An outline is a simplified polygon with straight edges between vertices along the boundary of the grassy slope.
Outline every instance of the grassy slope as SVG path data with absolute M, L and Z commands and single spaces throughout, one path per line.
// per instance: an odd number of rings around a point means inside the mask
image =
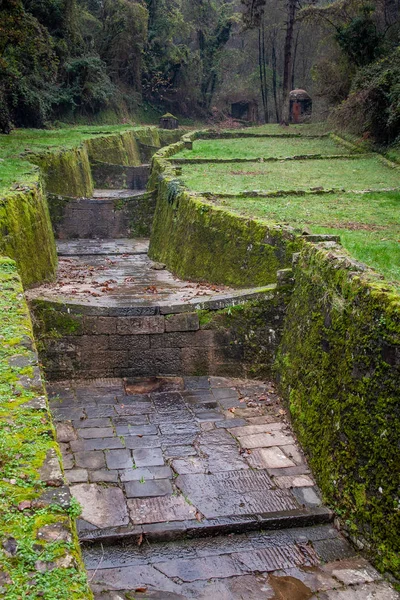
M 36 181 L 35 173 L 37 168 L 29 162 L 29 153 L 54 148 L 71 148 L 79 146 L 84 140 L 99 134 L 116 133 L 132 129 L 131 125 L 117 125 L 113 126 L 83 126 L 49 130 L 15 130 L 9 135 L 0 135 L 0 195 L 6 194 L 10 188 L 16 185 L 29 185 Z
M 385 164 L 377 158 L 362 158 L 358 159 L 312 160 L 284 161 L 272 163 L 246 163 L 242 165 L 216 164 L 184 165 L 182 178 L 185 184 L 195 191 L 203 191 L 219 193 L 238 193 L 248 190 L 283 191 L 298 190 L 308 190 L 318 187 L 326 189 L 367 190 L 378 190 L 386 188 L 400 187 L 400 171 Z

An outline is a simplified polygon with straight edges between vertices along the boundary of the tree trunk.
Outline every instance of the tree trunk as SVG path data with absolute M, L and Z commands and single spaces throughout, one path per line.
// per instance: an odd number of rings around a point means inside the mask
M 291 89 L 294 90 L 295 88 L 295 78 L 296 62 L 298 46 L 300 30 L 299 28 L 296 35 L 296 39 L 294 47 L 293 60 L 292 68 L 291 85 Z
M 263 111 L 265 122 L 268 123 L 269 121 L 268 106 L 268 98 L 267 77 L 266 66 L 265 43 L 265 35 L 264 24 L 262 23 L 259 28 L 259 65 L 260 83 L 260 87 L 263 105 Z
M 290 100 L 289 96 L 290 92 L 290 86 L 293 58 L 292 54 L 293 46 L 293 36 L 297 5 L 297 0 L 288 0 L 288 16 L 287 20 L 284 53 L 284 70 L 282 94 L 281 124 L 285 125 L 289 125 Z
M 277 94 L 277 67 L 276 44 L 276 34 L 274 34 L 271 40 L 272 46 L 272 84 L 274 101 L 276 118 L 276 123 L 280 123 L 279 106 Z

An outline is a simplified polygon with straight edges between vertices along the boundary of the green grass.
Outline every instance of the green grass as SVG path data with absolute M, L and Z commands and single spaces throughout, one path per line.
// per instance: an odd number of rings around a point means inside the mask
M 250 133 L 277 135 L 288 135 L 297 134 L 307 136 L 318 135 L 322 135 L 330 131 L 330 125 L 324 122 L 325 123 L 314 123 L 298 125 L 282 126 L 278 124 L 269 124 L 252 127 L 247 127 L 240 129 L 232 129 L 227 131 Z
M 199 140 L 194 142 L 193 150 L 185 150 L 176 155 L 177 158 L 227 159 L 234 158 L 264 158 L 275 157 L 282 158 L 299 155 L 331 155 L 350 154 L 349 150 L 328 138 L 318 139 L 312 138 L 308 139 L 276 138 L 241 138 L 237 139 L 205 140 Z
M 396 168 L 391 168 L 378 159 L 373 158 L 322 160 L 301 160 L 289 162 L 247 163 L 241 165 L 223 164 L 205 164 L 183 165 L 182 180 L 190 189 L 200 192 L 225 193 L 239 193 L 247 190 L 260 191 L 278 191 L 309 190 L 314 188 L 355 190 L 376 190 L 400 187 L 400 170 Z
M 276 198 L 215 198 L 215 203 L 241 215 L 290 225 L 301 231 L 305 229 L 313 233 L 340 234 L 343 246 L 357 259 L 369 265 L 400 286 L 400 192 L 376 192 L 364 194 L 351 193 L 299 196 L 288 195 Z
M 0 194 L 5 194 L 14 184 L 23 185 L 33 184 L 36 180 L 36 167 L 29 162 L 29 152 L 38 152 L 50 149 L 63 148 L 68 149 L 79 146 L 86 139 L 101 134 L 110 134 L 124 131 L 135 128 L 129 125 L 98 126 L 87 126 L 83 126 L 52 130 L 24 129 L 15 130 L 9 135 L 0 135 Z

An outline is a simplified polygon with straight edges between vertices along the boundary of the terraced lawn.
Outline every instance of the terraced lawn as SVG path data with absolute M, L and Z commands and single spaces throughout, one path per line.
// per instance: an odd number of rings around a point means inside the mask
M 299 231 L 309 231 L 313 233 L 335 234 L 340 235 L 343 246 L 357 259 L 369 265 L 400 286 L 400 192 L 375 192 L 363 194 L 348 193 L 299 196 L 292 195 L 267 198 L 258 197 L 250 198 L 214 198 L 213 202 L 243 216 L 263 219 L 279 223 L 286 223 Z
M 227 193 L 237 194 L 246 191 L 290 191 L 319 189 L 324 190 L 334 189 L 350 191 L 367 190 L 373 191 L 396 188 L 400 188 L 400 170 L 389 166 L 377 158 L 360 158 L 356 159 L 309 160 L 284 161 L 263 163 L 257 162 L 231 165 L 226 163 L 188 164 L 183 165 L 181 178 L 184 184 L 194 191 L 220 194 Z
M 273 157 L 282 158 L 301 155 L 339 155 L 352 153 L 347 148 L 340 144 L 336 143 L 331 138 L 286 138 L 263 137 L 259 138 L 220 139 L 214 140 L 198 140 L 194 142 L 193 150 L 185 150 L 176 155 L 176 158 L 197 159 L 229 159 L 268 158 Z

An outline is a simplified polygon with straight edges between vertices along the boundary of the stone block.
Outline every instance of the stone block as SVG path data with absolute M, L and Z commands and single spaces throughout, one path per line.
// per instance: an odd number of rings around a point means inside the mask
M 164 466 L 164 461 L 161 449 L 157 448 L 152 448 L 148 449 L 133 449 L 133 456 L 135 464 L 138 467 Z
M 195 331 L 199 330 L 199 318 L 197 313 L 183 313 L 175 315 L 167 316 L 165 320 L 165 328 L 166 332 L 178 332 Z
M 79 435 L 81 438 L 88 439 L 105 438 L 114 436 L 114 431 L 112 427 L 97 427 L 93 428 L 84 428 L 79 431 Z
M 288 458 L 280 449 L 276 447 L 270 448 L 258 448 L 252 451 L 248 458 L 250 465 L 254 468 L 262 469 L 271 468 L 276 469 L 288 467 L 294 467 L 295 463 Z
M 87 482 L 88 478 L 88 473 L 86 469 L 81 469 L 77 468 L 79 469 L 72 469 L 67 472 L 66 475 L 67 482 L 70 484 L 82 483 Z
M 81 355 L 88 353 L 93 354 L 99 352 L 103 352 L 107 351 L 108 347 L 108 335 L 82 335 L 79 339 L 79 351 Z
M 180 350 L 172 348 L 170 349 L 163 349 L 144 351 L 135 351 L 129 353 L 129 371 L 128 369 L 125 376 L 142 376 L 165 375 L 174 375 L 180 372 Z
M 135 498 L 156 497 L 169 496 L 173 492 L 171 483 L 169 479 L 149 480 L 148 482 L 144 479 L 141 481 L 133 481 L 125 483 L 125 491 L 127 498 Z
M 133 464 L 132 457 L 130 451 L 125 449 L 119 450 L 111 450 L 106 453 L 106 461 L 108 469 L 127 469 L 132 468 Z
M 104 453 L 100 451 L 90 451 L 84 452 L 85 451 L 75 453 L 75 462 L 77 467 L 85 468 L 90 469 L 100 469 L 105 467 L 105 462 Z
M 147 523 L 157 523 L 171 521 L 180 521 L 191 520 L 195 518 L 196 508 L 188 503 L 182 496 L 164 496 L 164 497 L 140 499 L 131 499 L 127 501 L 132 521 L 136 525 Z
M 95 335 L 111 335 L 116 334 L 117 328 L 117 319 L 112 317 L 103 317 L 85 316 L 83 322 L 83 330 L 84 334 Z
M 162 479 L 168 479 L 172 478 L 172 472 L 170 466 L 159 466 L 157 467 L 147 467 L 127 469 L 120 472 L 121 481 L 124 482 L 146 480 L 146 481 Z
M 117 320 L 117 333 L 120 335 L 134 335 L 151 334 L 164 333 L 165 329 L 165 318 L 161 316 L 154 316 L 150 317 L 123 317 Z
M 69 442 L 76 439 L 76 433 L 73 426 L 67 423 L 57 423 L 56 425 L 57 441 L 62 443 L 65 442 Z
M 122 490 L 117 487 L 106 487 L 94 484 L 79 484 L 72 486 L 71 491 L 73 495 L 82 506 L 82 514 L 81 518 L 95 526 L 101 528 L 128 525 L 129 521 L 128 511 Z
M 174 332 L 172 333 L 167 333 L 155 335 L 151 336 L 150 340 L 151 348 L 157 349 L 172 348 L 183 348 L 193 346 L 195 345 L 195 340 L 196 332 Z
M 213 357 L 211 348 L 181 348 L 182 373 L 186 375 L 203 375 L 212 371 Z
M 252 449 L 257 448 L 264 448 L 278 446 L 278 445 L 282 446 L 287 445 L 294 444 L 294 438 L 286 435 L 279 431 L 274 431 L 270 433 L 258 433 L 253 435 L 249 435 L 243 436 L 238 438 L 240 445 L 244 448 Z
M 146 350 L 150 349 L 150 335 L 139 335 L 110 335 L 108 339 L 108 349 L 120 351 L 120 350 L 129 351 Z
M 89 481 L 93 483 L 118 483 L 118 471 L 114 470 L 109 470 L 103 469 L 101 470 L 93 471 L 89 471 Z
M 86 371 L 92 370 L 94 372 L 102 373 L 103 378 L 112 374 L 112 370 L 116 368 L 125 367 L 129 366 L 129 359 L 128 352 L 124 351 L 111 351 L 106 349 L 107 347 L 102 351 L 94 352 L 89 349 L 85 352 L 81 352 L 81 368 Z

